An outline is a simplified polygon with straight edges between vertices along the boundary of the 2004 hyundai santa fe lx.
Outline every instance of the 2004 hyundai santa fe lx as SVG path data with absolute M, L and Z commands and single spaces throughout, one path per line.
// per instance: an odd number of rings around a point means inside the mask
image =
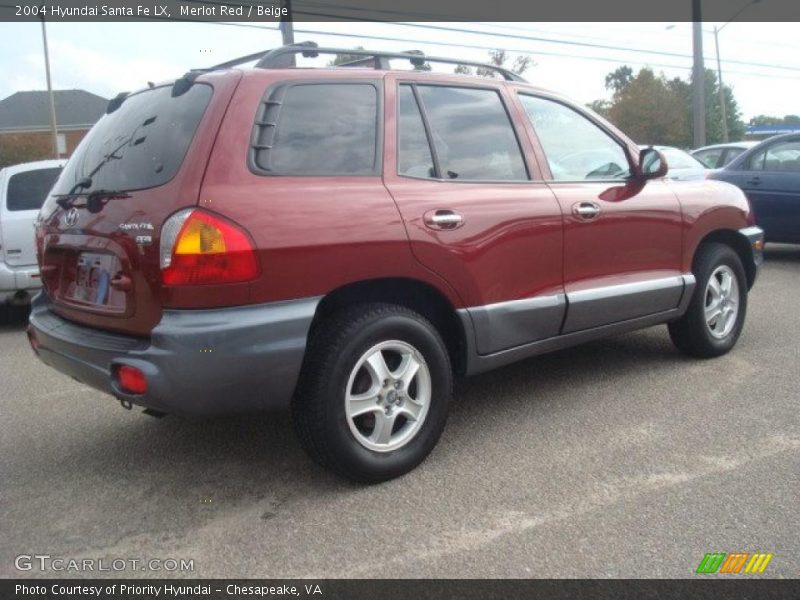
M 603 119 L 559 96 L 530 86 L 509 72 L 493 67 L 503 78 L 490 79 L 389 68 L 389 60 L 455 62 L 414 54 L 368 53 L 347 68 L 304 69 L 288 67 L 294 54 L 359 53 L 305 45 L 287 46 L 265 53 L 253 69 L 235 68 L 251 56 L 203 71 L 192 71 L 176 81 L 115 98 L 68 163 L 43 208 L 35 233 L 44 289 L 34 302 L 29 329 L 30 342 L 42 361 L 84 383 L 153 412 L 204 415 L 290 406 L 299 440 L 316 460 L 346 477 L 376 482 L 399 476 L 419 464 L 436 444 L 445 424 L 454 373 L 468 375 L 603 336 L 665 323 L 677 348 L 695 357 L 714 357 L 732 349 L 743 328 L 749 290 L 762 260 L 763 239 L 741 190 L 720 182 L 671 183 L 664 178 L 668 164 L 655 148 L 642 149 Z

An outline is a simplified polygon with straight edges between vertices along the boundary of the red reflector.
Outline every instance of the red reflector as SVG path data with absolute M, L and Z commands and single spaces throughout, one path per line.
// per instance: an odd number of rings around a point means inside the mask
M 127 393 L 134 394 L 144 394 L 147 390 L 147 381 L 144 373 L 140 369 L 125 365 L 121 365 L 115 368 L 115 378 L 121 390 Z

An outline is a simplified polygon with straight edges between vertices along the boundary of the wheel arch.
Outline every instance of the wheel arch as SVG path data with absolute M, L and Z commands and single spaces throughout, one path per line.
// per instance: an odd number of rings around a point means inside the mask
M 454 372 L 462 375 L 466 369 L 466 355 L 468 346 L 466 342 L 466 333 L 453 305 L 445 294 L 432 285 L 417 279 L 396 277 L 365 280 L 349 283 L 333 290 L 324 296 L 317 306 L 308 337 L 325 319 L 344 307 L 363 303 L 382 302 L 404 306 L 419 313 L 430 321 L 438 331 L 446 345 Z
M 754 261 L 753 250 L 747 238 L 738 231 L 730 229 L 717 229 L 706 234 L 699 242 L 693 253 L 693 266 L 700 249 L 703 245 L 710 243 L 719 243 L 727 245 L 733 249 L 739 257 L 744 268 L 747 279 L 748 290 L 753 286 L 756 276 L 756 266 Z

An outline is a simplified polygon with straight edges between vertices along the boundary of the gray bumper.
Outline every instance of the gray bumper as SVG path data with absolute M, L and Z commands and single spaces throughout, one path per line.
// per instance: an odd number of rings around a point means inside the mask
M 166 310 L 149 338 L 140 338 L 93 329 L 67 321 L 50 310 L 49 300 L 43 292 L 34 299 L 30 320 L 30 328 L 38 343 L 37 353 L 43 362 L 85 384 L 134 404 L 169 413 L 188 415 L 209 415 L 286 408 L 292 396 L 303 359 L 308 332 L 319 298 L 312 298 L 251 306 L 205 310 Z M 148 391 L 142 395 L 124 394 L 111 380 L 112 365 L 129 365 L 144 371 L 148 380 Z

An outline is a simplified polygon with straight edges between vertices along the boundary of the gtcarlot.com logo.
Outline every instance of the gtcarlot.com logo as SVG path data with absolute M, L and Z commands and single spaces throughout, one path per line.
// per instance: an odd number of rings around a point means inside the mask
M 145 559 L 139 558 L 72 558 L 56 557 L 44 554 L 22 554 L 15 558 L 15 568 L 20 571 L 29 571 L 33 570 L 63 572 L 110 572 L 133 571 L 173 572 L 180 571 L 194 571 L 194 559 L 154 558 Z
M 720 552 L 714 553 L 706 553 L 697 568 L 696 573 L 701 574 L 712 574 L 716 573 L 731 574 L 759 574 L 764 572 L 774 555 L 771 553 L 759 553 L 737 552 L 730 553 Z

